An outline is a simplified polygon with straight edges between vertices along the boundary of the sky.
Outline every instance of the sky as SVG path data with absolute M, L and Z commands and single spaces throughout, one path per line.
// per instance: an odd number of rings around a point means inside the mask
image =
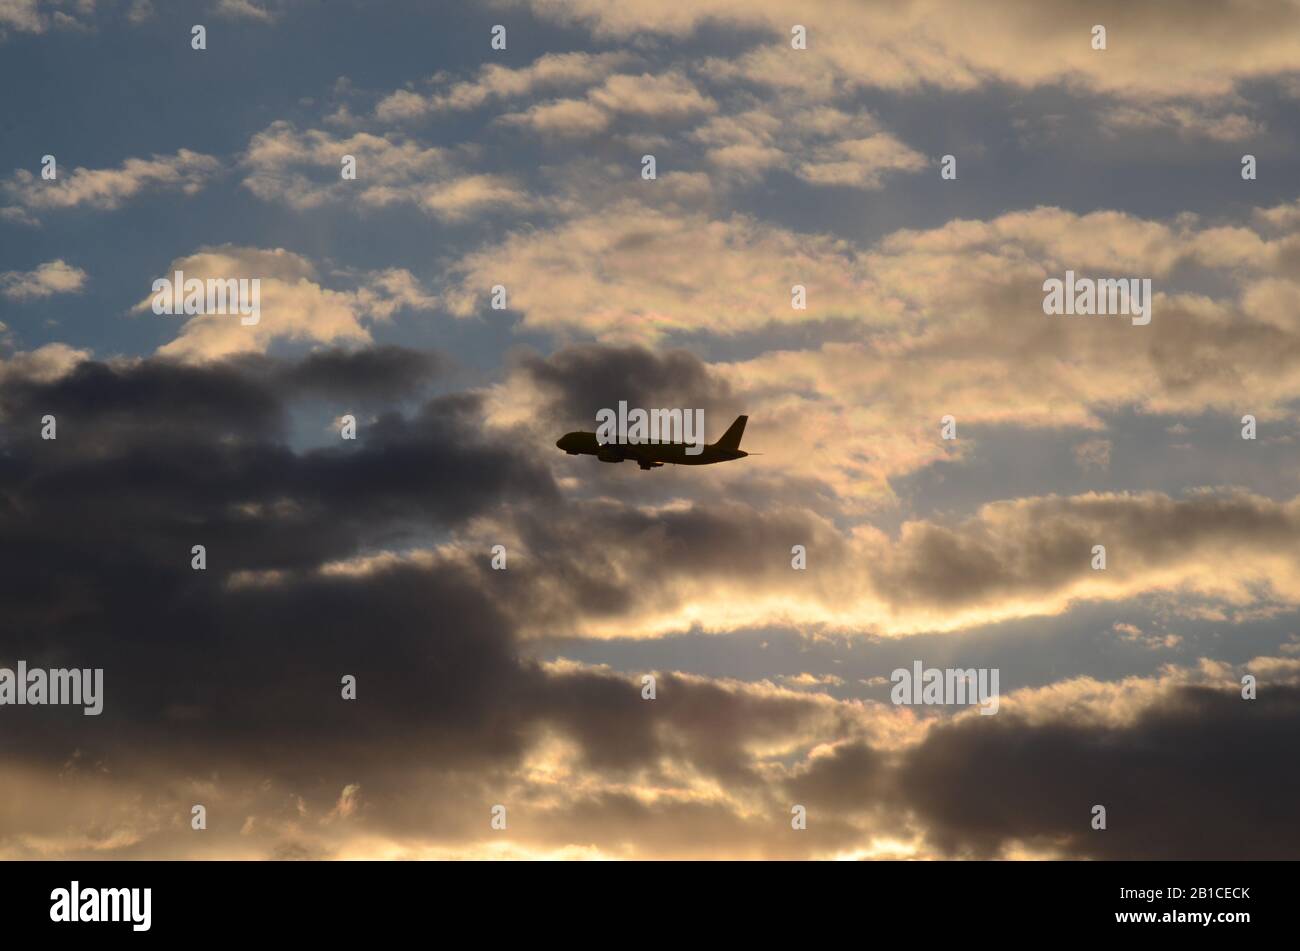
M 102 669 L 104 707 L 0 704 L 0 855 L 7 858 L 538 859 L 1236 859 L 1300 857 L 1300 425 L 1300 2 L 864 2 L 860 0 L 499 0 L 475 3 L 331 0 L 0 0 L 0 668 Z M 745 413 L 744 460 L 645 470 L 558 451 L 554 440 L 619 406 L 702 409 L 709 440 Z M 259 319 L 154 312 L 154 282 L 174 275 L 259 281 Z M 1149 318 L 1047 314 L 1047 280 L 1149 280 Z M 898 703 L 895 671 L 997 671 L 997 712 L 960 702 Z

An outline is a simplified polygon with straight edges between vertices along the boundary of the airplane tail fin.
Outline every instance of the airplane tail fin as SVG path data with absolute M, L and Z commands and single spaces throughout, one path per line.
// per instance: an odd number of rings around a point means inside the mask
M 719 448 L 733 450 L 738 450 L 748 418 L 745 414 L 737 417 L 737 418 L 714 445 Z

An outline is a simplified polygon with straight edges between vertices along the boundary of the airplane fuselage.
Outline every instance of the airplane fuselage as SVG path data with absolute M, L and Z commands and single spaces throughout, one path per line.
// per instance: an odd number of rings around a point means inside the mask
M 749 454 L 739 449 L 731 449 L 712 444 L 705 445 L 698 454 L 687 454 L 688 445 L 679 443 L 598 444 L 596 433 L 576 431 L 566 434 L 557 441 L 556 446 L 571 455 L 594 455 L 603 462 L 635 461 L 644 469 L 666 464 L 679 465 L 704 465 L 744 458 Z

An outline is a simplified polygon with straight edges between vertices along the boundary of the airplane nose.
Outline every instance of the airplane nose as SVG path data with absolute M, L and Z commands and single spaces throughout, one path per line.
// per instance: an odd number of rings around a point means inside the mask
M 561 437 L 561 438 L 557 440 L 555 444 L 557 448 L 565 449 L 565 437 Z

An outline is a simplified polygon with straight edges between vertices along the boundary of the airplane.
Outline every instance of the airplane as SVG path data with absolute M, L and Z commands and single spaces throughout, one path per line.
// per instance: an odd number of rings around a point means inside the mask
M 636 461 L 642 470 L 661 467 L 665 464 L 684 465 L 704 465 L 744 458 L 751 454 L 738 449 L 748 417 L 741 414 L 716 442 L 705 446 L 699 454 L 687 455 L 685 443 L 598 444 L 596 433 L 577 431 L 568 433 L 557 440 L 556 446 L 570 455 L 593 454 L 602 462 L 617 463 L 627 460 Z

